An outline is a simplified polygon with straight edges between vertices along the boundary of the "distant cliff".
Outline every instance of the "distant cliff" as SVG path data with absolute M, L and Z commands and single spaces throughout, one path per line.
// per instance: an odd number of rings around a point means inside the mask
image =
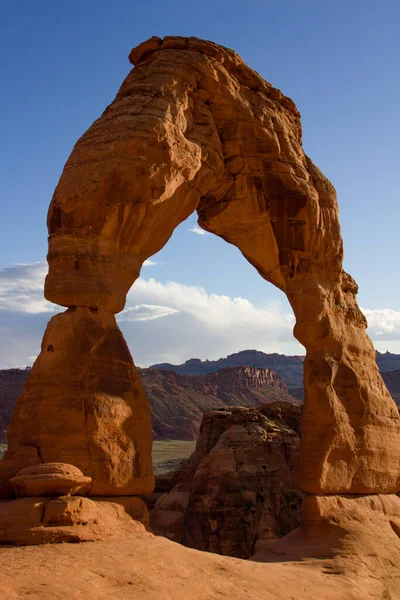
M 248 406 L 257 407 L 264 403 L 276 400 L 302 401 L 304 393 L 302 384 L 304 356 L 289 356 L 277 354 L 268 354 L 254 350 L 245 350 L 214 361 L 191 359 L 180 365 L 165 363 L 154 365 L 147 369 L 139 369 L 141 379 L 152 408 L 153 416 L 153 432 L 155 439 L 192 439 L 196 438 L 204 411 L 225 406 Z M 21 393 L 29 372 L 28 368 L 0 371 L 0 443 L 6 442 L 6 430 L 17 398 Z M 389 353 L 377 353 L 377 362 L 385 382 L 396 403 L 400 406 L 400 355 Z
M 304 396 L 303 383 L 303 368 L 304 356 L 288 356 L 275 353 L 269 354 L 254 350 L 245 350 L 226 356 L 228 357 L 212 361 L 193 358 L 180 365 L 175 365 L 168 363 L 164 363 L 152 365 L 151 369 L 171 370 L 177 373 L 189 375 L 212 373 L 220 369 L 239 366 L 249 366 L 272 369 L 276 372 L 287 385 L 289 393 L 297 399 L 302 401 Z M 384 353 L 376 352 L 376 358 L 379 369 L 383 373 L 400 369 L 400 354 Z M 384 378 L 390 392 L 396 394 L 395 384 L 396 376 L 392 378 Z M 395 399 L 400 404 L 400 400 L 397 395 Z
M 16 400 L 22 392 L 26 380 L 30 371 L 30 367 L 25 369 L 18 369 L 0 370 L 0 443 L 6 443 L 6 431 L 12 412 Z
M 261 368 L 273 369 L 285 382 L 287 386 L 302 386 L 303 380 L 303 366 L 304 356 L 288 356 L 275 353 L 269 354 L 255 350 L 245 350 L 240 352 L 229 355 L 225 358 L 210 361 L 208 360 L 202 361 L 196 358 L 189 359 L 184 363 L 180 365 L 175 365 L 168 363 L 164 363 L 152 365 L 149 369 L 156 369 L 169 370 L 186 375 L 197 375 L 211 373 L 226 368 L 242 366 L 251 366 Z
M 200 376 L 185 376 L 167 370 L 163 371 L 152 369 L 139 369 L 141 380 L 152 409 L 153 434 L 155 439 L 193 439 L 197 437 L 202 417 L 204 411 L 229 406 L 245 406 L 256 407 L 275 400 L 297 401 L 288 394 L 286 385 L 278 375 L 270 369 L 242 366 L 240 367 L 224 369 L 214 373 Z M 16 401 L 21 392 L 29 372 L 25 370 L 12 369 L 0 372 L 0 444 L 6 441 L 6 430 Z
M 400 406 L 400 370 L 394 370 L 392 371 L 383 372 L 382 375 L 384 381 L 387 387 L 393 398 L 398 406 Z
M 182 375 L 166 370 L 145 369 L 140 370 L 141 380 L 152 408 L 154 437 L 158 439 L 166 438 L 179 439 L 192 439 L 197 437 L 202 417 L 204 411 L 227 406 L 249 406 L 256 407 L 275 400 L 286 400 L 296 402 L 288 393 L 285 383 L 271 369 L 260 369 L 253 367 L 237 367 L 222 370 L 206 375 Z

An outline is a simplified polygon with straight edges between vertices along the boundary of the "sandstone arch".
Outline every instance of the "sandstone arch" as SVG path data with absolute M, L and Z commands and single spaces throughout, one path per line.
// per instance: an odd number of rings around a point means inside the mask
M 57 461 L 71 463 L 93 479 L 90 495 L 130 495 L 150 492 L 153 484 L 151 468 L 151 426 L 148 406 L 130 355 L 113 315 L 123 309 L 127 292 L 139 274 L 142 263 L 166 244 L 176 226 L 197 209 L 201 226 L 237 246 L 262 276 L 285 292 L 296 315 L 295 337 L 307 348 L 304 377 L 306 394 L 301 455 L 295 482 L 309 494 L 362 493 L 393 493 L 400 489 L 400 416 L 378 372 L 373 347 L 365 332 L 366 322 L 356 303 L 357 284 L 342 269 L 343 254 L 335 189 L 302 150 L 300 116 L 293 102 L 251 70 L 233 51 L 196 38 L 150 39 L 131 51 L 130 60 L 135 66 L 122 85 L 117 97 L 75 145 L 56 189 L 49 210 L 49 273 L 44 291 L 47 299 L 68 308 L 49 322 L 41 352 L 15 410 L 9 433 L 10 448 L 0 464 L 0 479 L 3 497 L 9 493 L 8 479 L 28 464 Z

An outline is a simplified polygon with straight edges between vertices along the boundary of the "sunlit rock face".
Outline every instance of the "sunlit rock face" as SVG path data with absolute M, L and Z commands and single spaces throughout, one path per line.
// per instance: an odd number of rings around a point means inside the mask
M 150 451 L 151 439 L 150 414 L 131 358 L 112 315 L 123 309 L 127 292 L 139 275 L 143 262 L 163 247 L 178 224 L 197 209 L 200 226 L 237 246 L 262 277 L 286 292 L 296 317 L 295 336 L 308 350 L 304 364 L 305 402 L 302 425 L 302 443 L 295 483 L 309 494 L 372 493 L 395 493 L 400 487 L 400 416 L 379 374 L 372 345 L 365 333 L 366 321 L 356 303 L 357 284 L 342 269 L 343 253 L 335 189 L 302 150 L 300 116 L 293 102 L 248 67 L 234 51 L 194 38 L 153 38 L 131 51 L 130 60 L 135 65 L 112 103 L 75 145 L 56 189 L 49 210 L 49 271 L 45 291 L 46 299 L 69 308 L 50 322 L 39 358 L 18 403 L 10 429 L 10 449 L 0 465 L 0 483 L 7 494 L 8 480 L 24 467 L 37 462 L 63 462 L 77 466 L 92 482 L 91 495 L 148 493 L 152 486 Z

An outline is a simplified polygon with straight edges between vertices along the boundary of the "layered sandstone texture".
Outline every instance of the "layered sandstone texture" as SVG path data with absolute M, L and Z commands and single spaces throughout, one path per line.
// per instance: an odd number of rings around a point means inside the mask
M 233 407 L 205 413 L 195 451 L 184 468 L 168 477 L 161 477 L 161 487 L 169 480 L 174 486 L 166 493 L 160 496 L 151 512 L 151 524 L 154 532 L 192 548 L 246 559 L 262 548 L 271 546 L 274 541 L 292 531 L 299 523 L 299 511 L 303 495 L 291 481 L 290 473 L 298 459 L 301 408 L 290 403 L 278 401 L 256 409 Z M 154 501 L 154 494 L 147 499 L 151 506 Z
M 10 479 L 12 485 L 18 498 L 22 498 L 28 496 L 57 496 L 72 495 L 86 491 L 92 482 L 91 477 L 85 477 L 81 471 L 72 465 L 68 465 L 63 463 L 47 463 L 25 468 L 18 472 L 17 476 Z
M 113 313 L 123 309 L 127 292 L 137 278 L 144 260 L 161 249 L 171 236 L 175 227 L 197 209 L 200 226 L 237 246 L 262 277 L 286 292 L 296 317 L 295 336 L 306 347 L 305 372 L 306 395 L 301 453 L 296 483 L 308 493 L 363 493 L 396 492 L 400 486 L 400 422 L 398 412 L 378 372 L 373 346 L 366 334 L 366 321 L 356 303 L 357 284 L 342 269 L 343 252 L 335 188 L 303 152 L 300 116 L 293 102 L 248 67 L 235 52 L 197 38 L 150 39 L 132 51 L 129 58 L 135 67 L 124 81 L 114 101 L 79 140 L 67 162 L 49 209 L 49 271 L 45 291 L 47 299 L 65 306 L 86 306 Z
M 400 416 L 377 370 L 374 349 L 365 332 L 367 323 L 356 302 L 357 284 L 342 268 L 343 253 L 335 188 L 303 152 L 300 116 L 293 102 L 251 70 L 234 51 L 196 38 L 152 38 L 131 51 L 130 60 L 135 66 L 123 83 L 114 101 L 76 144 L 66 164 L 48 211 L 49 269 L 45 287 L 46 299 L 69 308 L 50 322 L 40 356 L 33 369 L 25 391 L 17 405 L 10 431 L 10 450 L 0 467 L 0 481 L 4 489 L 19 469 L 40 462 L 63 462 L 75 465 L 93 481 L 90 494 L 140 494 L 151 488 L 150 441 L 150 418 L 134 367 L 112 315 L 124 309 L 126 294 L 139 275 L 143 262 L 163 247 L 177 225 L 197 209 L 200 226 L 235 245 L 263 277 L 285 292 L 296 315 L 295 336 L 307 349 L 304 365 L 305 401 L 302 425 L 302 442 L 296 482 L 301 489 L 311 494 L 392 493 L 400 488 Z M 27 424 L 39 420 L 37 432 Z

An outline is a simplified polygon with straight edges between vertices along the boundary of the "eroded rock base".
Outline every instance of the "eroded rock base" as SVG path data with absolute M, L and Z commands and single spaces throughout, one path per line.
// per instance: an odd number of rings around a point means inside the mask
M 134 497 L 87 498 L 76 496 L 61 496 L 56 498 L 42 497 L 26 497 L 20 499 L 0 502 L 0 544 L 33 545 L 49 543 L 95 541 L 96 540 L 118 538 L 137 533 L 142 530 L 149 529 L 149 518 L 146 506 L 140 498 Z
M 301 512 L 302 525 L 280 540 L 270 549 L 257 546 L 252 560 L 263 562 L 301 561 L 318 558 L 318 562 L 325 561 L 325 569 L 327 573 L 346 576 L 352 580 L 363 579 L 372 598 L 400 599 L 400 498 L 396 495 L 332 495 L 330 496 L 307 496 L 304 501 Z
M 304 499 L 301 511 L 301 519 L 302 525 L 286 536 L 276 542 L 272 549 L 273 554 L 280 560 L 284 557 L 292 559 L 299 559 L 305 557 L 335 557 L 345 553 L 352 553 L 352 548 L 363 549 L 363 553 L 368 553 L 372 556 L 378 556 L 390 562 L 391 558 L 397 557 L 397 565 L 400 564 L 400 497 L 394 495 L 348 495 L 308 496 Z M 262 550 L 256 547 L 255 559 Z M 400 578 L 400 570 L 397 571 Z

